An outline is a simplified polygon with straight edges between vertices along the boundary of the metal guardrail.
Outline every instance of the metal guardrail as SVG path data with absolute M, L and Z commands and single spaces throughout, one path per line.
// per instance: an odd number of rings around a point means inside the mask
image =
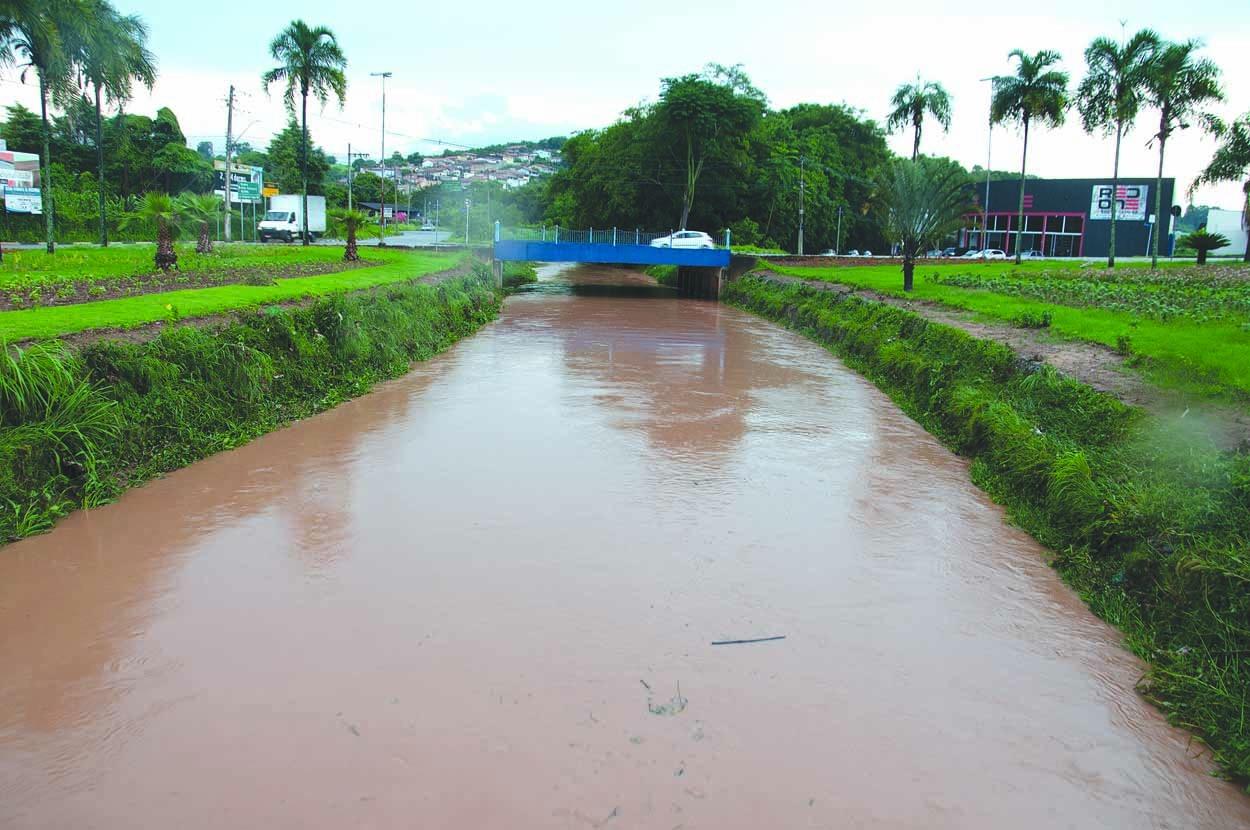
M 598 229 L 571 229 L 555 225 L 549 226 L 504 228 L 496 223 L 495 240 L 538 241 L 564 243 L 618 245 L 649 245 L 657 239 L 669 237 L 680 231 L 657 232 L 622 228 Z M 731 240 L 730 232 L 726 229 L 721 240 L 715 240 L 717 248 L 729 248 Z

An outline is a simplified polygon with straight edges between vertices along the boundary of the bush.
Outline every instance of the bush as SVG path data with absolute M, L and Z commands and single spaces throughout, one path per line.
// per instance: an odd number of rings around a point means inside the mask
M 499 296 L 479 280 L 466 279 L 434 286 L 410 283 L 389 286 L 385 291 L 327 298 L 308 306 L 239 313 L 231 323 L 213 329 L 174 325 L 147 343 L 99 341 L 74 354 L 58 343 L 37 345 L 23 351 L 7 349 L 0 363 L 0 509 L 0 540 L 10 540 L 43 530 L 74 507 L 101 504 L 129 486 L 219 451 L 363 393 L 375 383 L 407 371 L 412 362 L 428 358 L 492 319 L 499 307 Z
M 1035 329 L 1047 328 L 1050 326 L 1052 318 L 1050 312 L 1025 311 L 1012 318 L 1011 322 L 1015 327 Z

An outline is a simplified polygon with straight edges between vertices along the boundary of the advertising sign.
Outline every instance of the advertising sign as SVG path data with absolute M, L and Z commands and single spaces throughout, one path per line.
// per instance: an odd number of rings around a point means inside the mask
M 36 188 L 40 186 L 39 175 L 39 158 L 38 154 L 12 151 L 0 150 L 0 186 L 10 186 L 16 188 Z
M 1120 185 L 1116 190 L 1116 220 L 1146 220 L 1148 200 L 1148 185 Z M 1111 220 L 1112 185 L 1095 185 L 1092 190 L 1092 197 L 1089 218 L 1093 220 Z
M 231 203 L 259 201 L 259 191 L 263 186 L 263 168 L 247 165 L 232 163 L 230 179 Z M 214 194 L 224 199 L 225 162 L 221 160 L 214 160 Z M 256 190 L 248 190 L 255 194 L 251 196 L 241 195 L 239 189 L 240 184 L 255 184 Z
M 5 185 L 4 190 L 4 200 L 5 208 L 8 212 L 17 213 L 42 214 L 41 190 L 37 188 L 31 188 L 9 187 Z

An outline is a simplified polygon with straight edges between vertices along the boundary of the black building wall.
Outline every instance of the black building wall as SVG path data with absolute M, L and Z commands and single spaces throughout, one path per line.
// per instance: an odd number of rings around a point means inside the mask
M 1106 219 L 1089 219 L 1094 186 L 1110 187 L 1111 179 L 1081 179 L 1029 179 L 1025 181 L 1026 214 L 1080 214 L 1084 219 L 1083 255 L 1087 257 L 1106 257 L 1109 251 L 1110 221 Z M 1013 217 L 1018 208 L 1019 180 L 991 181 L 989 191 L 989 209 L 991 214 L 1012 213 L 1010 241 L 1004 245 L 1003 234 L 990 235 L 991 246 L 1013 251 L 1017 220 Z M 1150 225 L 1143 219 L 1129 219 L 1117 218 L 1117 256 L 1141 256 L 1149 254 Z M 1161 251 L 1165 253 L 1169 250 L 1169 235 L 1173 220 L 1170 211 L 1174 195 L 1174 179 L 1164 179 L 1162 184 L 1163 240 Z M 1119 180 L 1121 186 L 1147 187 L 1145 211 L 1147 217 L 1155 213 L 1155 179 L 1128 178 Z M 985 183 L 976 184 L 977 209 L 981 209 L 985 196 Z M 1034 234 L 1031 242 L 1026 238 L 1025 248 L 1036 247 L 1037 238 Z M 992 216 L 990 228 L 996 227 Z

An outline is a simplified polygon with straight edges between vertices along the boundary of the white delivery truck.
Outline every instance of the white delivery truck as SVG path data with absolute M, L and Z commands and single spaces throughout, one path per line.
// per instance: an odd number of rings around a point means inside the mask
M 301 238 L 303 227 L 301 219 L 303 197 L 299 195 L 276 195 L 269 198 L 269 205 L 263 219 L 258 225 L 259 238 L 263 243 L 273 238 L 289 242 Z M 325 197 L 309 195 L 307 199 L 309 213 L 307 227 L 312 240 L 318 239 L 326 231 L 326 206 Z

